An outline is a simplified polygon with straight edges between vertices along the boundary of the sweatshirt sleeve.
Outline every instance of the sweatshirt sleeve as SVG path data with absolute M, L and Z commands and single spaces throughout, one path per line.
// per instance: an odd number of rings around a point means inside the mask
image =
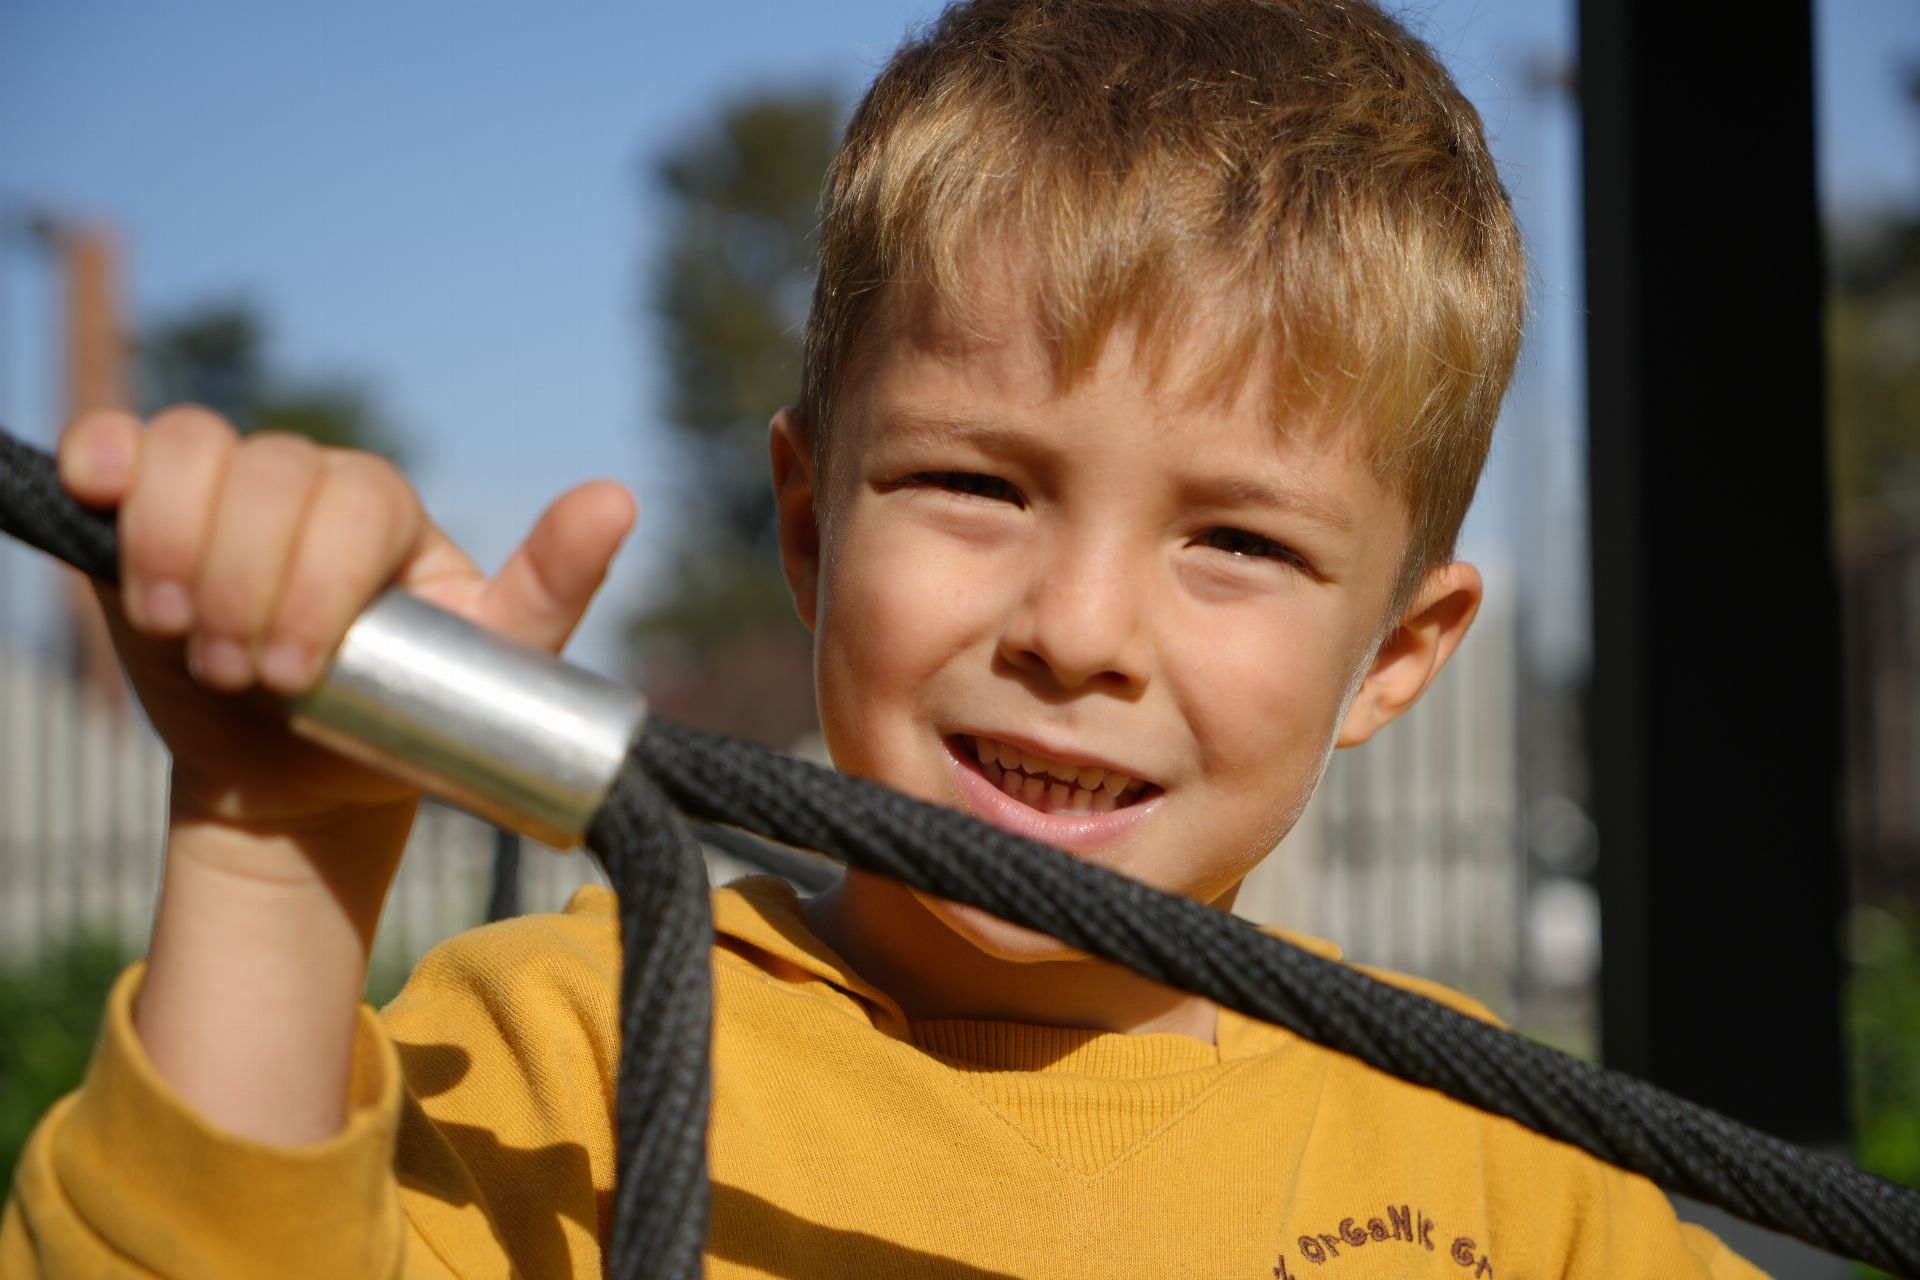
M 0 1231 L 0 1277 L 60 1276 L 336 1280 L 344 1276 L 414 1280 L 513 1275 L 532 1279 L 600 1273 L 600 1243 L 613 1181 L 612 1082 L 617 1063 L 618 937 L 607 902 L 582 894 L 565 915 L 528 917 L 466 933 L 428 953 L 396 1002 L 380 1015 L 363 1006 L 354 1050 L 348 1123 L 336 1137 L 310 1147 L 278 1148 L 244 1140 L 212 1127 L 166 1086 L 148 1060 L 130 1018 L 142 971 L 137 964 L 117 981 L 86 1081 L 46 1115 L 24 1151 Z
M 562 915 L 531 916 L 471 931 L 429 953 L 383 1016 L 399 1056 L 405 1088 L 394 1162 L 411 1228 L 460 1277 L 514 1274 L 528 1280 L 601 1274 L 601 1242 L 609 1233 L 615 1166 L 612 1110 L 619 1057 L 619 948 L 611 893 L 583 889 Z
M 369 1008 L 362 1007 L 351 1070 L 349 1116 L 342 1133 L 312 1147 L 276 1148 L 239 1138 L 211 1126 L 171 1090 L 152 1067 L 132 1026 L 132 1006 L 144 971 L 137 963 L 118 979 L 108 999 L 101 1033 L 83 1086 L 55 1106 L 38 1126 L 22 1155 L 0 1233 L 0 1273 L 8 1277 L 59 1276 L 219 1277 L 224 1276 L 400 1276 L 406 1234 L 391 1165 L 402 1095 L 394 1048 Z

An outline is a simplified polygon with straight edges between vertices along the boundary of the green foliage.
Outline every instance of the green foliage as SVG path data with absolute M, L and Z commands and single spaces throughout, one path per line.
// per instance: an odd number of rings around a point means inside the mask
M 110 986 L 128 960 L 119 945 L 97 937 L 77 936 L 51 949 L 38 960 L 0 968 L 0 1106 L 0 1165 L 9 1180 L 32 1126 L 57 1099 L 77 1086 L 84 1073 Z
M 1920 528 L 1920 214 L 1910 212 L 1861 218 L 1842 228 L 1830 247 L 1831 287 L 1826 318 L 1833 497 L 1843 552 L 1898 546 Z M 1862 1168 L 1909 1186 L 1920 1187 L 1920 908 L 1857 907 L 1852 922 L 1855 963 L 1847 994 L 1847 1022 L 1851 1055 L 1854 1156 Z M 1873 660 L 1898 676 L 1898 655 L 1888 651 Z M 1862 705 L 1851 712 L 1876 722 L 1882 710 Z M 1860 1265 L 1854 1272 L 1863 1279 L 1883 1274 Z M 1850 590 L 1874 579 L 1849 577 Z M 1871 773 L 1872 758 L 1853 766 Z
M 204 405 L 242 425 L 265 392 L 265 377 L 262 358 L 264 339 L 261 321 L 250 307 L 240 303 L 209 304 L 175 317 L 143 336 L 138 345 L 141 381 L 151 410 L 184 401 Z
M 669 382 L 665 416 L 688 450 L 708 505 L 702 514 L 727 538 L 754 548 L 771 546 L 771 505 L 767 497 L 766 424 L 773 411 L 797 397 L 802 332 L 814 274 L 814 237 L 820 188 L 836 139 L 837 105 L 825 91 L 806 91 L 781 95 L 755 95 L 725 105 L 714 123 L 690 135 L 657 163 L 653 176 L 672 209 L 663 260 L 656 276 L 655 299 L 664 334 Z
M 1856 1156 L 1863 1167 L 1898 1182 L 1920 1188 L 1920 911 L 1909 909 L 1897 913 L 1866 907 L 1856 913 L 1854 927 L 1857 961 L 1847 992 L 1847 1014 L 1852 1056 L 1853 1101 Z
M 304 435 L 324 445 L 365 449 L 399 460 L 398 442 L 363 387 L 348 379 L 295 380 L 275 372 L 267 361 L 265 324 L 255 310 L 241 301 L 200 305 L 151 329 L 138 344 L 143 399 L 149 412 L 181 402 L 199 403 L 225 416 L 242 434 L 271 429 Z
M 795 619 L 778 566 L 767 457 L 767 423 L 774 411 L 798 398 L 803 326 L 813 284 L 818 194 L 836 142 L 839 107 L 827 91 L 751 95 L 722 106 L 712 123 L 699 128 L 650 166 L 650 176 L 668 205 L 664 253 L 650 274 L 650 294 L 661 323 L 668 379 L 663 415 L 683 460 L 687 495 L 665 590 L 630 628 L 657 706 L 692 722 L 785 745 L 813 726 L 807 636 Z M 765 679 L 762 696 L 742 697 L 739 677 L 748 670 Z
M 1904 1185 L 1920 1188 L 1920 909 L 1856 908 L 1850 925 L 1855 962 L 1847 990 L 1846 1017 L 1851 1063 L 1854 1158 L 1861 1168 Z M 1857 1263 L 1852 1271 L 1861 1280 L 1882 1280 L 1884 1273 Z
M 1858 224 L 1837 237 L 1831 250 L 1832 284 L 1827 319 L 1833 480 L 1836 509 L 1845 520 L 1920 505 L 1920 220 L 1911 215 L 1883 215 Z
M 109 989 L 132 958 L 120 944 L 102 937 L 80 934 L 59 942 L 38 959 L 0 967 L 0 1145 L 0 1185 L 7 1185 L 31 1130 L 52 1104 L 81 1083 L 95 1042 Z M 368 976 L 365 999 L 376 1006 L 387 1004 L 404 984 L 409 973 L 406 963 L 389 961 L 376 964 Z

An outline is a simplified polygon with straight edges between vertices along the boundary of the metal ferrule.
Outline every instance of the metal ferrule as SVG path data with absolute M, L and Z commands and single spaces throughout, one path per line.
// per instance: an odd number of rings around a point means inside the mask
M 319 684 L 292 704 L 291 723 L 296 733 L 416 785 L 434 797 L 557 848 L 577 847 L 611 786 L 645 715 L 645 701 L 630 688 L 483 629 L 395 588 L 381 595 L 353 624 Z

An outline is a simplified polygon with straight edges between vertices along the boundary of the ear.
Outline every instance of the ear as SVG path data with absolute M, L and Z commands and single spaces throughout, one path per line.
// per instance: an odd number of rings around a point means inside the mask
M 1465 636 L 1483 598 L 1483 583 L 1475 567 L 1457 560 L 1430 571 L 1409 608 L 1381 644 L 1348 709 L 1335 745 L 1342 748 L 1358 746 L 1411 707 L 1428 687 Z
M 777 412 L 770 423 L 770 450 L 779 542 L 783 571 L 801 621 L 810 631 L 815 627 L 820 563 L 820 535 L 815 503 L 817 489 L 809 422 L 797 408 L 788 405 Z

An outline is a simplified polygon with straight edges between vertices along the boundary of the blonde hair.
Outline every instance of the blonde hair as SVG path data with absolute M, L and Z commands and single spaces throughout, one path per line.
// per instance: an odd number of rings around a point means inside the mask
M 806 332 L 801 401 L 824 466 L 835 404 L 861 357 L 878 344 L 903 291 L 917 292 L 965 327 L 978 312 L 979 265 L 1018 245 L 1034 311 L 1064 387 L 1091 368 L 1114 329 L 1125 322 L 1158 370 L 1204 308 L 1210 349 L 1180 375 L 1190 384 L 1232 389 L 1263 373 L 1281 421 L 1364 424 L 1365 456 L 1407 504 L 1411 529 L 1393 602 L 1396 617 L 1428 569 L 1451 558 L 1520 344 L 1525 312 L 1525 255 L 1476 112 L 1423 43 L 1367 0 L 975 0 L 951 8 L 894 56 L 857 107 L 828 175 L 823 201 L 819 276 Z

